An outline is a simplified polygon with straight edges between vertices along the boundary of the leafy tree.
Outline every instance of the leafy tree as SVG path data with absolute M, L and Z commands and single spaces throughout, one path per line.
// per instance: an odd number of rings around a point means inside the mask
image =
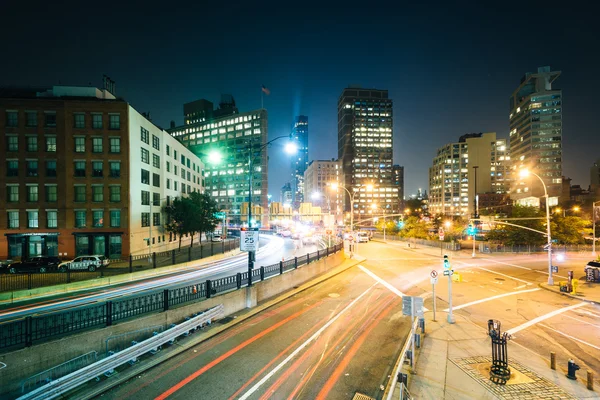
M 497 224 L 487 235 L 489 240 L 495 242 L 500 242 L 507 245 L 539 245 L 546 242 L 545 236 L 540 233 L 534 232 L 530 230 L 508 225 Z M 538 208 L 514 205 L 512 209 L 511 218 L 528 218 L 545 217 L 545 213 L 542 213 Z M 507 221 L 507 222 L 529 228 L 544 232 L 546 231 L 545 222 L 541 219 L 518 219 Z
M 574 244 L 583 243 L 584 241 L 582 233 L 588 224 L 588 222 L 577 216 L 564 216 L 555 214 L 552 218 L 551 225 L 551 233 L 552 239 L 556 239 L 561 244 Z
M 218 211 L 216 201 L 206 193 L 192 192 L 189 198 L 192 203 L 195 214 L 195 219 L 196 220 L 194 227 L 196 231 L 200 233 L 200 243 L 202 238 L 202 232 L 208 237 L 208 233 L 213 233 L 219 221 L 215 216 Z
M 167 219 L 166 230 L 171 233 L 175 234 L 179 239 L 179 251 L 181 248 L 181 241 L 183 236 L 188 232 L 189 228 L 187 222 L 188 216 L 190 213 L 190 205 L 187 198 L 175 198 L 170 205 L 166 206 L 164 209 L 167 215 Z
M 412 238 L 417 238 L 428 239 L 428 224 L 417 217 L 411 216 L 406 218 L 404 222 L 404 227 L 400 230 L 399 234 L 401 237 Z
M 388 218 L 386 218 L 385 223 L 386 234 L 395 234 L 399 232 L 399 229 L 397 225 L 392 219 Z M 376 227 L 378 231 L 383 232 L 384 224 L 383 218 L 379 219 L 375 226 Z

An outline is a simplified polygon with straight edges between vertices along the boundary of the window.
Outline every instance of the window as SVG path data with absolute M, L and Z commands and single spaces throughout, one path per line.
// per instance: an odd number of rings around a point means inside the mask
M 150 203 L 150 192 L 146 191 L 141 191 L 141 201 L 142 205 L 149 205 Z
M 185 166 L 185 155 L 182 154 L 181 157 L 181 164 Z
M 56 228 L 58 227 L 58 223 L 57 219 L 58 219 L 57 211 L 46 211 L 47 219 L 47 228 Z
M 178 189 L 178 182 L 176 181 L 174 181 L 174 188 L 173 188 L 176 192 Z
M 120 259 L 122 254 L 122 239 L 120 235 L 111 235 L 109 239 L 109 256 L 112 258 L 116 259 Z
M 29 127 L 37 127 L 38 123 L 37 118 L 37 112 L 33 111 L 29 111 L 27 112 L 26 113 L 26 126 Z
M 103 196 L 103 186 L 92 186 L 92 196 L 93 194 L 92 201 L 95 202 L 102 202 L 104 201 Z
M 160 226 L 160 213 L 153 213 L 153 225 L 156 226 Z
M 168 145 L 166 145 L 166 155 L 169 156 L 170 156 L 170 146 Z
M 102 120 L 102 114 L 92 114 L 92 128 L 95 129 L 102 129 L 103 125 Z
M 118 162 L 109 162 L 110 170 L 110 177 L 117 178 L 121 176 L 121 163 L 117 161 Z
M 46 138 L 46 152 L 56 152 L 57 150 L 57 140 L 55 136 L 49 136 L 47 137 Z
M 160 175 L 158 174 L 153 174 L 153 186 L 158 187 L 160 187 Z
M 46 202 L 57 202 L 57 195 L 58 191 L 56 185 L 49 185 L 45 186 L 45 196 Z
M 77 210 L 79 211 L 75 211 L 75 227 L 78 228 L 82 228 L 86 226 L 86 211 L 82 210 Z
M 152 147 L 155 149 L 160 150 L 160 140 L 157 136 L 153 135 L 152 136 Z
M 174 174 L 177 175 L 178 175 L 178 168 L 175 164 L 174 169 Z
M 120 202 L 121 200 L 121 187 L 119 186 L 111 186 L 109 187 L 110 193 L 110 202 Z
M 178 151 L 174 150 L 174 157 L 175 161 L 177 158 L 177 152 Z
M 171 171 L 171 165 L 169 161 L 167 161 L 166 164 L 166 171 L 169 172 Z
M 111 210 L 110 213 L 110 227 L 120 227 L 121 223 L 121 214 L 120 210 Z
M 46 161 L 46 176 L 49 177 L 56 177 L 57 175 L 57 165 L 55 160 L 50 160 Z
M 7 186 L 7 202 L 18 202 L 19 200 L 19 186 L 13 185 L 9 186 Z
M 12 152 L 18 152 L 18 136 L 7 136 L 6 141 L 7 139 L 7 151 Z
M 85 114 L 81 113 L 77 113 L 75 114 L 74 115 L 74 128 L 82 129 L 85 128 Z
M 120 145 L 121 141 L 120 138 L 111 138 L 109 139 L 110 145 L 110 152 L 113 153 L 120 153 Z
M 141 169 L 141 183 L 144 184 L 150 184 L 150 174 L 148 170 Z
M 29 177 L 33 177 L 38 176 L 38 161 L 36 160 L 28 160 L 27 162 L 26 160 L 27 166 L 27 176 Z
M 147 144 L 149 144 L 149 131 L 142 127 L 141 128 L 141 135 L 140 140 L 143 142 Z
M 103 177 L 103 165 L 102 161 L 92 161 L 92 176 L 95 177 Z
M 93 153 L 102 153 L 103 151 L 103 140 L 102 138 L 94 137 L 96 138 L 92 138 L 92 149 Z
M 75 137 L 74 140 L 75 149 L 73 150 L 77 153 L 81 153 L 85 152 L 85 138 L 83 137 Z
M 77 202 L 85 202 L 86 200 L 86 186 L 84 185 L 76 185 L 78 186 L 74 186 L 74 201 Z
M 169 189 L 171 188 L 171 180 L 169 179 L 167 179 L 166 184 L 166 188 Z
M 153 166 L 156 168 L 160 168 L 160 156 L 153 154 Z
M 49 113 L 45 113 L 45 127 L 56 127 L 56 113 L 52 112 L 47 112 Z
M 92 210 L 93 224 L 94 227 L 103 227 L 103 210 Z
M 160 193 L 153 193 L 153 206 L 160 206 Z
M 141 213 L 141 226 L 144 227 L 149 227 L 150 225 L 150 213 L 149 213 L 143 212 L 145 213 Z
M 27 211 L 28 224 L 27 225 L 28 228 L 37 228 L 39 227 L 39 223 L 38 221 L 39 215 L 38 211 Z
M 10 177 L 14 177 L 18 176 L 18 160 L 8 160 L 6 163 L 7 167 L 6 176 Z
M 144 163 L 149 164 L 149 152 L 147 149 L 141 148 L 141 161 Z
M 11 229 L 18 229 L 19 227 L 19 212 L 17 211 L 8 211 L 7 214 L 8 228 Z
M 17 127 L 18 125 L 18 112 L 16 111 L 7 111 L 6 114 L 6 126 L 9 127 Z
M 77 177 L 85 177 L 86 175 L 86 170 L 85 161 L 75 161 L 74 164 L 74 176 Z
M 27 186 L 27 201 L 30 202 L 36 202 L 39 200 L 39 196 L 38 187 L 37 185 L 29 185 L 31 186 Z
M 37 136 L 27 136 L 27 151 L 30 152 L 34 152 L 38 151 L 38 143 Z
M 113 130 L 117 130 L 120 129 L 120 115 L 118 114 L 113 114 L 109 115 L 109 129 Z

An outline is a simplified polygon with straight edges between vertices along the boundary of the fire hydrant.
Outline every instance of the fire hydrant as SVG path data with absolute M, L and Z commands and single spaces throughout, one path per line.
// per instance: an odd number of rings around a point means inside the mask
M 573 360 L 569 360 L 568 363 L 568 371 L 567 378 L 574 380 L 578 379 L 577 378 L 576 375 L 576 371 L 580 369 L 580 366 L 576 364 Z

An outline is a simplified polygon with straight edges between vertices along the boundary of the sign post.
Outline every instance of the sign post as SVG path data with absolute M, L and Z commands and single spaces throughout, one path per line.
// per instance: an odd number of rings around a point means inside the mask
M 432 270 L 430 274 L 431 278 L 432 289 L 433 303 L 433 320 L 435 323 L 436 319 L 436 304 L 435 285 L 437 284 L 438 280 L 438 274 L 436 270 Z
M 443 242 L 445 238 L 445 233 L 443 228 L 441 226 L 438 230 L 438 234 L 440 243 L 440 255 L 444 254 L 443 253 Z M 435 321 L 435 318 L 434 319 Z
M 443 263 L 444 265 L 444 275 L 448 276 L 448 295 L 449 311 L 448 315 L 447 320 L 450 324 L 454 324 L 455 320 L 452 313 L 452 277 L 453 271 L 451 268 L 449 260 L 447 255 L 444 255 Z
M 259 245 L 259 232 L 258 228 L 245 227 L 240 229 L 240 251 L 248 251 L 248 287 L 252 286 L 252 273 L 254 266 L 255 257 L 255 253 L 258 249 Z

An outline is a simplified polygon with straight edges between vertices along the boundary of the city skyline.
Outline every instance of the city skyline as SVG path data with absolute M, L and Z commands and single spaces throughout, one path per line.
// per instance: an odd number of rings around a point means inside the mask
M 508 139 L 509 125 L 507 105 L 515 84 L 524 74 L 546 65 L 563 72 L 557 86 L 565 92 L 563 139 L 564 161 L 562 174 L 585 187 L 589 184 L 589 168 L 598 157 L 586 149 L 600 147 L 600 140 L 591 111 L 599 84 L 588 77 L 600 56 L 589 51 L 596 28 L 589 14 L 561 10 L 561 24 L 551 40 L 537 40 L 534 46 L 518 46 L 523 37 L 519 30 L 505 30 L 505 23 L 515 11 L 512 7 L 491 10 L 481 4 L 464 10 L 435 7 L 426 14 L 415 5 L 406 7 L 402 12 L 377 17 L 377 33 L 366 33 L 355 40 L 364 47 L 358 61 L 351 51 L 356 44 L 340 40 L 353 28 L 374 28 L 373 23 L 356 21 L 353 10 L 344 10 L 334 22 L 341 29 L 329 30 L 332 12 L 324 8 L 318 18 L 309 9 L 299 10 L 291 17 L 273 7 L 265 10 L 243 5 L 232 11 L 225 30 L 209 18 L 198 32 L 186 21 L 197 13 L 190 11 L 184 15 L 174 10 L 161 11 L 143 10 L 147 22 L 177 18 L 177 27 L 167 25 L 163 31 L 131 25 L 128 20 L 139 10 L 126 4 L 114 17 L 115 28 L 109 31 L 84 29 L 86 21 L 76 17 L 85 11 L 81 5 L 52 9 L 45 13 L 31 13 L 26 5 L 10 4 L 7 12 L 15 16 L 0 29 L 6 35 L 15 30 L 23 32 L 7 45 L 7 52 L 21 61 L 3 64 L 0 85 L 88 85 L 99 86 L 100 76 L 105 73 L 117 82 L 117 93 L 141 111 L 150 111 L 154 122 L 166 129 L 174 118 L 181 125 L 181 104 L 200 98 L 217 101 L 223 92 L 235 95 L 240 111 L 254 110 L 260 107 L 262 83 L 270 89 L 272 95 L 264 97 L 264 104 L 269 113 L 269 137 L 286 134 L 295 115 L 307 115 L 311 121 L 310 142 L 320 144 L 309 149 L 309 160 L 332 158 L 336 152 L 336 102 L 341 90 L 351 84 L 388 90 L 394 103 L 394 164 L 405 165 L 406 198 L 420 188 L 426 189 L 428 164 L 437 148 L 463 134 L 475 132 L 497 132 L 499 138 Z M 289 167 L 275 173 L 278 165 L 289 166 L 289 158 L 271 152 L 269 186 L 279 189 L 289 178 Z M 203 54 L 189 55 L 186 48 L 205 32 L 218 32 L 219 40 L 203 42 Z M 46 31 L 42 22 L 48 18 L 69 22 L 70 29 Z M 311 27 L 298 34 L 290 23 L 293 18 L 305 20 Z M 221 5 L 197 6 L 205 14 L 225 12 Z M 46 38 L 47 44 L 34 53 L 27 51 L 39 36 Z M 552 20 L 554 12 L 549 8 L 536 11 L 538 20 Z M 21 15 L 32 22 L 32 28 L 24 31 L 17 28 Z M 180 54 L 188 54 L 186 62 L 172 63 L 171 58 Z M 86 32 L 82 38 L 72 36 L 77 29 Z M 70 54 L 78 53 L 78 63 L 71 62 Z M 360 10 L 367 17 L 376 11 Z M 375 57 L 391 49 L 383 59 Z M 454 24 L 457 18 L 469 24 Z M 298 60 L 298 45 L 304 56 Z M 47 61 L 39 68 L 39 57 Z

